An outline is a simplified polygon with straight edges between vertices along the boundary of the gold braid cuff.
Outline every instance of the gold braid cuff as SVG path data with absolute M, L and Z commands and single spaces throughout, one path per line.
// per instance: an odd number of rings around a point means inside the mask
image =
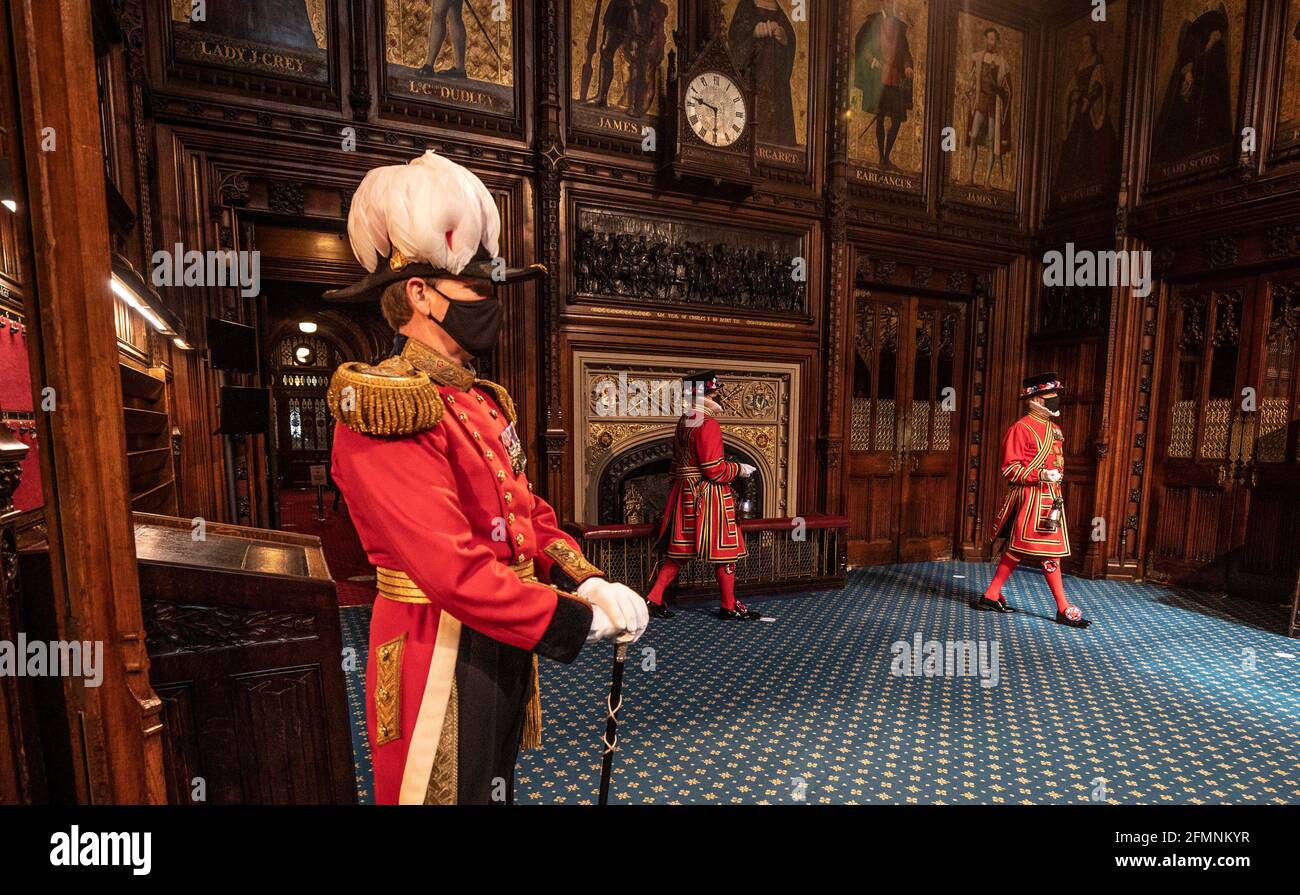
M 416 369 L 401 357 L 392 357 L 375 366 L 354 362 L 345 363 L 337 369 L 331 381 L 327 396 L 329 407 L 335 419 L 361 434 L 376 436 L 410 435 L 429 430 L 438 424 L 445 410 L 436 385 L 427 374 Z
M 580 583 L 592 577 L 604 577 L 604 572 L 593 564 L 581 553 L 575 550 L 565 540 L 557 539 L 550 543 L 543 549 L 543 553 L 547 556 L 567 575 L 576 583 Z

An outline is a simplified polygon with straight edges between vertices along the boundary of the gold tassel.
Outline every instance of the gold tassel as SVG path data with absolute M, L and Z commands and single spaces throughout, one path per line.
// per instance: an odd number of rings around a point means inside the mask
M 532 668 L 530 686 L 531 693 L 527 704 L 523 726 L 521 741 L 521 748 L 526 750 L 541 748 L 542 721 L 538 665 L 538 660 L 535 653 L 532 657 Z

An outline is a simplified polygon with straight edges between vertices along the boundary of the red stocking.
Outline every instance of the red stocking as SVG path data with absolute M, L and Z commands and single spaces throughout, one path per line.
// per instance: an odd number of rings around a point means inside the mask
M 1044 559 L 1042 563 L 1047 581 L 1051 590 L 1057 606 L 1058 612 L 1065 612 L 1069 607 L 1069 603 L 1065 596 L 1059 562 L 1055 559 Z
M 1020 558 L 1008 550 L 1002 556 L 992 581 L 984 594 L 985 598 L 997 602 L 1004 599 L 1001 593 L 1002 587 L 1020 562 Z
M 664 599 L 664 592 L 677 576 L 680 570 L 680 566 L 674 559 L 665 559 L 659 571 L 651 590 L 645 598 L 659 605 L 663 605 Z
M 731 610 L 735 608 L 734 584 L 734 564 L 720 564 L 715 566 L 715 574 L 721 596 L 721 607 L 726 610 Z

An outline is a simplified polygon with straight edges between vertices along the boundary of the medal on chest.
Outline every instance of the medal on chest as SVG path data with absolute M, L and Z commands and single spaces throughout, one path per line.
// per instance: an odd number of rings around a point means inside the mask
M 514 423 L 510 423 L 502 432 L 499 438 L 510 460 L 513 472 L 517 475 L 522 472 L 526 464 L 526 457 Z

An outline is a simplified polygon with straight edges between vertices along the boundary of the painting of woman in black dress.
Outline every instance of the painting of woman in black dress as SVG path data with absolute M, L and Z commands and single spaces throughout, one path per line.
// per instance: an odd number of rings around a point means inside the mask
M 1067 128 L 1058 163 L 1056 182 L 1058 193 L 1066 193 L 1091 184 L 1112 186 L 1118 181 L 1120 160 L 1118 136 L 1110 113 L 1113 90 L 1113 83 L 1099 47 L 1096 31 L 1089 30 L 1083 34 L 1079 56 L 1072 71 L 1063 110 Z
M 198 9 L 188 0 L 171 0 L 173 51 L 175 58 L 186 62 L 323 83 L 328 80 L 328 39 L 326 0 L 208 0 Z
M 318 48 L 309 13 L 305 0 L 206 0 L 206 20 L 190 22 L 193 29 L 226 37 L 312 52 Z
M 1156 162 L 1172 162 L 1226 146 L 1233 141 L 1232 89 L 1228 65 L 1229 50 L 1228 45 L 1230 22 L 1227 9 L 1221 1 L 1216 7 L 1196 13 L 1189 10 L 1177 33 L 1174 63 L 1169 75 L 1153 137 L 1152 159 Z
M 763 143 L 791 146 L 798 144 L 792 88 L 792 80 L 798 48 L 796 30 L 778 0 L 738 0 L 728 31 L 728 43 L 733 58 L 757 95 L 757 139 Z

